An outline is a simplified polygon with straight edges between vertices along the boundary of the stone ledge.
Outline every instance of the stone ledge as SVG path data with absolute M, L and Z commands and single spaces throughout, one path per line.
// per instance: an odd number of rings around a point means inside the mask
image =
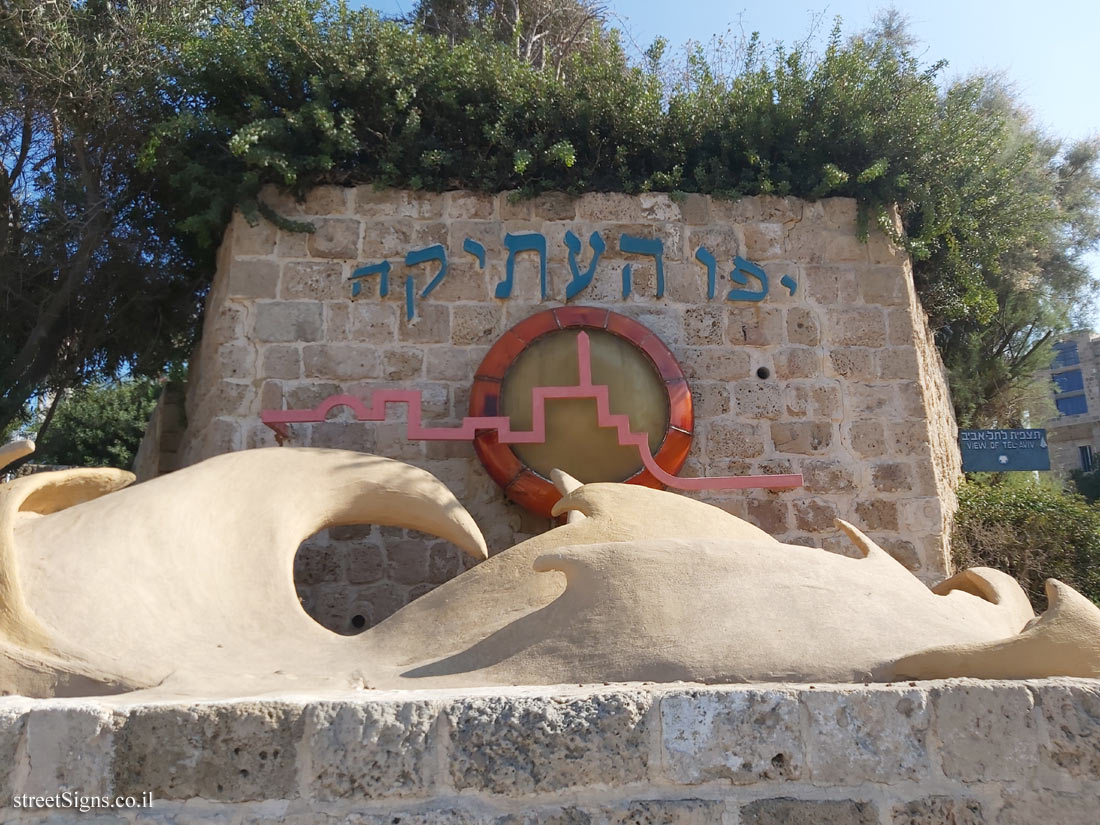
M 1094 800 L 1100 796 L 1100 680 L 1050 679 L 1021 682 L 955 680 L 887 685 L 620 685 L 407 692 L 366 692 L 203 701 L 63 700 L 0 699 L 0 820 L 15 823 L 67 820 L 8 808 L 14 795 L 48 795 L 68 789 L 90 795 L 153 793 L 154 811 L 66 814 L 87 821 L 386 822 L 462 822 L 516 825 L 538 822 L 789 823 L 995 823 L 1020 821 L 1029 811 L 1056 812 L 1059 824 L 1094 822 Z

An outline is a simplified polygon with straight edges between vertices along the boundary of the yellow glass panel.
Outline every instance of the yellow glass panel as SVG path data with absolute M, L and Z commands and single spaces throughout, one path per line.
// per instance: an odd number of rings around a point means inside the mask
M 620 446 L 615 428 L 598 428 L 596 401 L 589 399 L 563 399 L 546 402 L 546 443 L 512 445 L 512 449 L 527 466 L 548 479 L 553 468 L 559 468 L 583 482 L 624 481 L 643 468 L 636 448 Z M 632 431 L 648 433 L 651 452 L 656 453 L 662 443 L 669 421 L 668 397 L 664 383 L 644 353 L 626 340 L 602 330 L 587 330 L 591 343 L 592 383 L 608 385 L 612 413 L 629 415 Z M 540 386 L 575 386 L 579 381 L 577 361 L 577 330 L 562 330 L 537 338 L 517 359 L 503 380 L 501 396 L 502 413 L 509 417 L 514 430 L 530 430 L 532 421 L 531 390 Z

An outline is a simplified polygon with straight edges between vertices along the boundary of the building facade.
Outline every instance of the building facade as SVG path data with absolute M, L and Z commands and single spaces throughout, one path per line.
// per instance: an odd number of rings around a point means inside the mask
M 1049 382 L 1058 415 L 1045 423 L 1050 454 L 1052 471 L 1062 477 L 1067 477 L 1075 470 L 1091 471 L 1097 469 L 1100 458 L 1100 336 L 1087 331 L 1079 331 L 1066 336 L 1054 345 L 1056 353 L 1049 370 L 1040 375 L 1040 380 Z

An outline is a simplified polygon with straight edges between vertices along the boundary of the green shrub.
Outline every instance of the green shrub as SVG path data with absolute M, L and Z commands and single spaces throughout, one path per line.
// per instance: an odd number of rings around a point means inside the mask
M 953 560 L 958 568 L 988 566 L 1007 572 L 1018 580 L 1038 610 L 1045 604 L 1043 584 L 1047 578 L 1056 578 L 1072 586 L 1100 605 L 1100 511 L 1081 496 L 1029 478 L 1023 481 L 988 483 L 970 480 L 959 490 L 959 508 L 952 538 Z

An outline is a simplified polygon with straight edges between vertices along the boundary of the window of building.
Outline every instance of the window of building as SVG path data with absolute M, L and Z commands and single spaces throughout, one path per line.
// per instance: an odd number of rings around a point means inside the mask
M 1051 369 L 1058 369 L 1076 365 L 1080 363 L 1077 343 L 1071 341 L 1055 343 L 1054 348 L 1056 354 L 1051 364 Z
M 1087 403 L 1084 395 L 1074 395 L 1056 397 L 1055 401 L 1058 411 L 1063 415 L 1078 415 L 1088 413 Z
M 1081 469 L 1086 472 L 1091 472 L 1093 468 L 1093 458 L 1091 445 L 1079 446 L 1079 454 L 1081 466 Z
M 1063 393 L 1078 391 L 1083 391 L 1083 379 L 1081 370 L 1077 369 L 1054 375 L 1053 379 L 1056 386 L 1056 392 Z

